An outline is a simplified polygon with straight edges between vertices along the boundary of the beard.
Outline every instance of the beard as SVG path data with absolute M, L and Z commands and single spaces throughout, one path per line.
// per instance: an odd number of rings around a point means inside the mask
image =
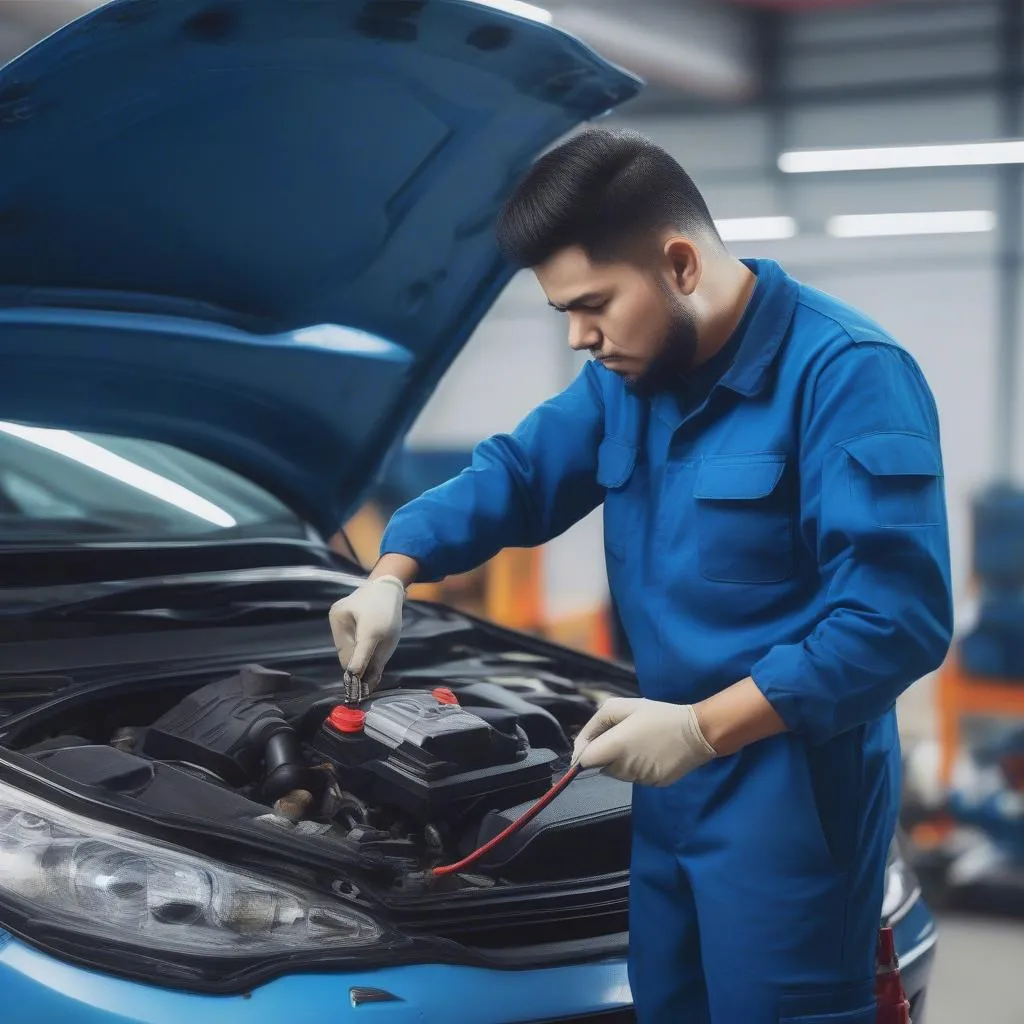
M 641 398 L 650 398 L 658 394 L 680 388 L 694 369 L 698 346 L 698 333 L 695 315 L 688 307 L 681 305 L 674 296 L 665 295 L 670 304 L 671 320 L 659 353 L 642 374 L 626 378 L 626 386 L 631 393 Z

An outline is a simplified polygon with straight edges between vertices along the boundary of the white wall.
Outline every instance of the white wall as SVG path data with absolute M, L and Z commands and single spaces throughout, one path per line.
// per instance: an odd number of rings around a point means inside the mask
M 1014 478 L 1018 481 L 1024 481 L 1024 338 L 1017 346 L 1015 393 L 1017 397 L 1015 412 L 1015 421 L 1010 428 L 1016 441 L 1014 456 Z M 1021 294 L 1024 299 L 1024 276 L 1021 280 Z
M 452 367 L 408 436 L 410 448 L 468 448 L 486 436 L 512 429 L 532 408 L 566 386 L 580 369 L 584 360 L 567 347 L 564 318 L 548 307 L 545 296 L 531 273 L 522 273 L 512 281 Z M 607 588 L 603 557 L 601 515 L 599 510 L 545 547 L 545 589 L 548 615 L 555 618 L 587 611 L 606 600 Z
M 531 409 L 557 390 L 570 372 L 560 316 L 548 307 L 543 293 L 532 274 L 521 274 L 509 285 L 444 378 L 412 430 L 408 441 L 412 447 L 466 447 L 493 433 L 510 429 Z

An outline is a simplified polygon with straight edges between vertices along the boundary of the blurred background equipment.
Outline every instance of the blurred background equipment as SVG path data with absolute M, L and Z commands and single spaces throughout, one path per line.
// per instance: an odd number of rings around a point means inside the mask
M 1002 483 L 980 492 L 973 503 L 973 588 L 976 594 L 973 620 L 963 625 L 949 657 L 937 676 L 938 735 L 935 742 L 926 742 L 910 753 L 904 821 L 915 841 L 916 865 L 932 902 L 1024 918 L 1024 491 Z
M 573 33 L 646 80 L 649 87 L 611 119 L 650 135 L 680 160 L 705 194 L 724 239 L 738 255 L 777 258 L 794 276 L 856 304 L 889 330 L 919 359 L 940 410 L 959 634 L 946 666 L 901 699 L 900 718 L 907 758 L 905 822 L 931 899 L 986 912 L 985 918 L 948 918 L 943 925 L 928 1023 L 1022 1024 L 1024 1003 L 1017 976 L 1024 954 L 1024 926 L 1019 915 L 1000 925 L 992 912 L 1024 914 L 1024 420 L 1021 297 L 1024 275 L 1024 2 L 1019 0 L 480 0 Z M 530 273 L 515 276 L 383 472 L 372 499 L 345 528 L 362 563 L 372 563 L 386 519 L 398 505 L 463 468 L 480 438 L 512 427 L 528 410 L 568 383 L 582 365 Z M 599 511 L 541 550 L 504 552 L 477 572 L 416 589 L 417 596 L 444 600 L 472 613 L 601 655 L 630 657 L 610 603 L 601 550 Z M 88 0 L 0 0 L 0 61 L 5 61 L 96 4 Z M 33 115 L 28 95 L 16 89 L 0 94 L 0 132 Z M 110 23 L 140 18 L 168 0 L 116 0 Z

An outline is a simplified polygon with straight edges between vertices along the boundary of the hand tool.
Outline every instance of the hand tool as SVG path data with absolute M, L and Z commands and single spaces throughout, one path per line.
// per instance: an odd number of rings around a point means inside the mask
M 364 684 L 362 679 L 346 670 L 343 677 L 345 693 L 345 699 L 344 703 L 348 706 L 353 706 L 368 698 L 369 694 L 369 688 Z

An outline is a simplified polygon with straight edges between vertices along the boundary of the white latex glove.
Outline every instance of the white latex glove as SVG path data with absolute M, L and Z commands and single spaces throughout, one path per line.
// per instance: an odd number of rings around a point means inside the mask
M 606 701 L 580 732 L 574 744 L 573 763 L 579 762 L 582 768 L 601 767 L 605 773 L 623 781 L 652 786 L 668 786 L 718 755 L 702 734 L 693 706 L 660 702 L 644 699 L 613 698 Z
M 329 611 L 329 621 L 342 668 L 361 680 L 366 691 L 371 692 L 378 686 L 384 667 L 396 650 L 401 632 L 405 589 L 401 580 L 394 576 L 380 576 L 364 583 L 351 594 L 335 603 Z

